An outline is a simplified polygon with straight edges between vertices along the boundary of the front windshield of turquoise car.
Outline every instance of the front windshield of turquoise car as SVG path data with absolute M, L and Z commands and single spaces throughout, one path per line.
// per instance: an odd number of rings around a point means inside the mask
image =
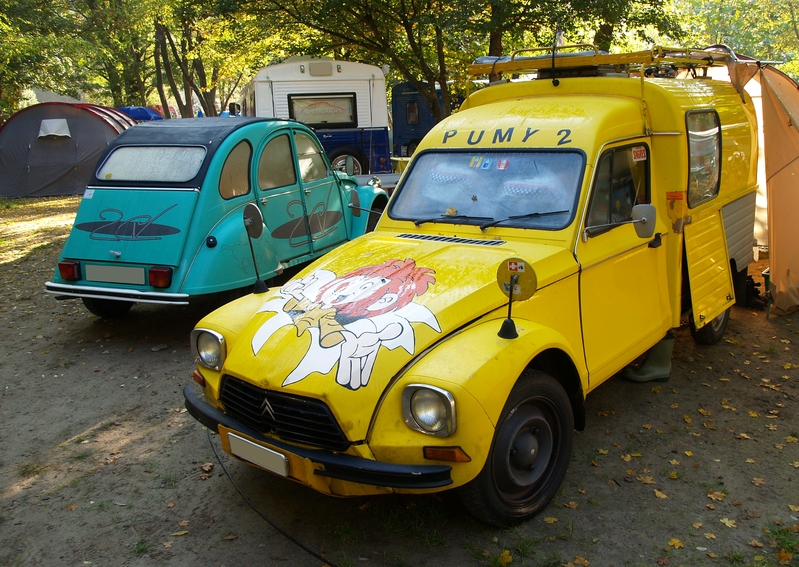
M 565 228 L 573 219 L 584 169 L 585 158 L 583 152 L 530 150 L 526 151 L 490 151 L 480 152 L 458 151 L 430 151 L 415 156 L 412 167 L 398 188 L 389 210 L 389 215 L 392 219 L 413 221 L 417 226 L 429 222 L 473 224 L 485 229 L 493 226 L 553 230 Z

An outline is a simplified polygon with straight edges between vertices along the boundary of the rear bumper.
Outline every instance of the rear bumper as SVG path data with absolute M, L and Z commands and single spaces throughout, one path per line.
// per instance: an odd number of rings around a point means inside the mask
M 142 291 L 129 289 L 97 287 L 80 285 L 74 285 L 45 282 L 46 292 L 57 295 L 57 299 L 80 298 L 85 297 L 89 298 L 146 303 L 180 305 L 188 305 L 189 295 L 183 294 Z
M 452 483 L 450 465 L 407 465 L 386 463 L 355 456 L 322 450 L 308 449 L 288 444 L 265 436 L 232 418 L 203 400 L 196 395 L 190 384 L 185 386 L 183 392 L 187 410 L 196 419 L 211 430 L 218 432 L 220 426 L 239 432 L 257 441 L 286 453 L 293 454 L 323 466 L 322 470 L 314 470 L 314 474 L 360 484 L 406 489 L 427 489 L 444 487 Z

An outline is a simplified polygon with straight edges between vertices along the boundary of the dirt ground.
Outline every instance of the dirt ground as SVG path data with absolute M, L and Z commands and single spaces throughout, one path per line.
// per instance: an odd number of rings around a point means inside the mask
M 212 301 L 186 308 L 138 305 L 124 318 L 103 321 L 87 312 L 79 301 L 58 301 L 44 291 L 79 200 L 0 201 L 0 320 L 4 349 L 0 371 L 0 565 L 90 566 L 321 566 L 324 562 L 293 543 L 263 519 L 259 512 L 303 545 L 337 566 L 502 566 L 799 565 L 799 405 L 799 327 L 792 316 L 766 318 L 765 311 L 734 307 L 725 340 L 711 348 L 694 344 L 686 327 L 678 331 L 670 382 L 633 385 L 615 377 L 587 397 L 588 428 L 577 435 L 571 466 L 558 496 L 541 515 L 514 529 L 497 530 L 471 519 L 452 494 L 335 499 L 222 456 L 222 461 L 254 510 L 237 491 L 213 453 L 220 445 L 183 409 L 182 387 L 191 381 L 193 363 L 187 336 L 197 320 L 214 306 Z M 758 282 L 766 261 L 750 269 Z

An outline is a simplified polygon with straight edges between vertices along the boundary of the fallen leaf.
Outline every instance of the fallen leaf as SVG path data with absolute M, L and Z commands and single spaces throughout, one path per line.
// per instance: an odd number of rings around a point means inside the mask
M 673 472 L 669 473 L 668 478 L 672 480 L 678 480 L 679 478 L 679 476 L 677 472 L 675 471 L 671 471 Z
M 753 484 L 756 486 L 760 486 L 764 484 L 766 484 L 765 483 L 764 479 L 758 477 L 754 477 L 752 480 L 752 484 Z
M 503 550 L 499 556 L 498 560 L 501 567 L 505 567 L 514 560 L 508 550 Z
M 799 442 L 799 438 L 798 438 L 794 436 L 788 436 L 783 439 L 788 443 L 795 443 Z
M 573 509 L 577 509 L 579 505 L 578 504 L 578 503 L 571 501 L 572 502 L 564 503 L 563 502 L 563 506 L 567 508 Z
M 691 417 L 687 415 L 685 415 L 683 419 L 684 419 L 685 422 L 689 424 L 693 421 Z
M 651 424 L 644 424 L 641 426 L 645 429 L 650 430 L 652 428 Z
M 627 462 L 631 461 L 632 457 L 630 454 L 624 454 L 626 455 L 622 455 L 621 458 L 623 461 Z
M 736 522 L 735 520 L 731 519 L 725 517 L 720 520 L 721 523 L 730 528 L 735 528 L 737 527 Z
M 602 449 L 597 449 L 597 452 L 601 455 L 606 455 L 608 454 L 608 450 Z
M 596 460 L 592 460 L 591 463 L 592 466 L 596 467 L 600 467 L 600 465 Z
M 675 549 L 684 548 L 684 544 L 677 538 L 671 538 L 668 543 L 668 545 L 675 548 Z
M 212 471 L 214 467 L 214 463 L 210 462 L 208 462 L 201 465 L 201 469 L 206 472 L 210 472 Z
M 712 503 L 708 503 L 710 504 L 706 504 L 706 508 L 713 510 L 715 510 L 715 505 Z
M 177 537 L 186 535 L 189 533 L 188 530 L 183 530 L 170 534 L 173 536 Z
M 664 499 L 668 498 L 666 494 L 656 489 L 654 491 L 655 496 L 660 499 Z
M 734 506 L 738 506 L 742 505 L 742 501 L 737 499 L 733 499 L 730 503 Z
M 662 389 L 662 387 L 660 386 L 655 386 L 651 388 L 651 391 L 654 393 L 659 393 Z
M 669 562 L 668 558 L 662 557 L 658 557 L 655 561 L 657 565 L 661 566 L 665 566 L 669 565 Z
M 708 498 L 715 501 L 722 501 L 726 498 L 726 494 L 722 492 L 709 490 L 708 493 Z
M 788 463 L 792 466 L 796 468 L 799 468 L 799 461 L 795 461 L 790 463 Z
M 167 504 L 167 508 L 173 508 L 175 506 L 174 502 L 171 502 Z
M 741 433 L 736 436 L 737 439 L 746 440 L 751 439 L 751 437 L 744 433 Z
M 775 431 L 778 429 L 777 425 L 771 424 L 769 424 L 765 426 L 766 428 L 767 429 L 771 431 Z
M 685 451 L 684 454 L 689 457 L 693 456 L 693 453 L 689 450 L 687 451 Z
M 679 407 L 680 406 L 676 403 L 673 403 L 668 406 L 672 409 L 678 409 Z
M 709 558 L 713 558 L 715 559 L 717 557 L 716 554 L 712 553 L 713 552 L 709 552 L 706 554 Z
M 702 527 L 703 525 L 703 523 L 699 522 L 697 522 L 692 525 L 692 526 L 694 529 L 698 529 Z
M 750 540 L 752 541 L 748 542 L 751 547 L 760 548 L 764 547 L 762 546 L 764 545 L 760 542 L 756 540 Z
M 717 539 L 716 538 L 715 534 L 711 533 L 706 533 L 705 532 L 704 537 L 709 540 L 713 539 Z
M 776 557 L 780 563 L 781 564 L 785 564 L 786 566 L 793 556 L 793 554 L 792 553 L 788 553 L 785 549 L 781 549 L 781 551 L 776 554 Z
M 582 567 L 588 567 L 590 564 L 586 559 L 580 556 L 576 556 L 574 561 L 573 563 L 574 565 L 578 565 Z
M 189 525 L 189 521 L 187 520 L 182 520 L 178 522 L 178 525 L 182 527 L 186 527 Z
M 756 411 L 752 410 L 749 410 L 748 413 L 749 417 L 755 418 L 759 417 L 759 415 Z
M 799 506 L 798 506 L 790 504 L 789 503 L 788 508 L 791 510 L 795 512 L 799 512 Z
M 760 512 L 759 511 L 755 509 L 756 510 L 751 510 L 747 511 L 747 516 L 750 518 L 760 518 L 761 516 Z
M 680 461 L 676 460 L 677 459 L 672 459 L 671 461 L 670 459 L 670 464 L 675 465 L 680 465 Z
M 701 415 L 706 416 L 710 416 L 711 414 L 711 412 L 702 408 L 699 408 L 698 411 Z
M 223 538 L 223 540 L 230 541 L 232 541 L 238 538 L 238 536 L 233 534 L 229 534 Z
M 173 544 L 173 542 L 171 541 L 164 541 L 166 542 L 162 542 L 163 547 L 166 548 L 171 548 Z
M 548 517 L 544 518 L 544 521 L 549 524 L 553 524 L 558 522 L 558 519 L 554 517 Z
M 73 503 L 69 505 L 68 505 L 66 509 L 69 511 L 73 511 L 77 509 L 78 506 L 77 503 Z
M 648 484 L 652 485 L 657 483 L 656 482 L 652 476 L 638 476 L 636 480 L 644 484 Z

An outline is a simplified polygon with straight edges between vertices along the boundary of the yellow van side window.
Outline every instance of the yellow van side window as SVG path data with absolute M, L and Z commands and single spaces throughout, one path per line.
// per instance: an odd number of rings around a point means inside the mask
M 632 219 L 632 209 L 634 205 L 649 203 L 648 167 L 649 159 L 647 146 L 641 144 L 610 149 L 601 155 L 599 162 L 587 218 L 587 228 L 611 225 L 627 221 Z M 594 234 L 602 231 L 598 229 Z
M 688 187 L 688 207 L 694 207 L 717 196 L 719 191 L 720 181 L 721 155 L 721 129 L 719 116 L 715 110 L 690 111 L 686 115 L 686 123 L 688 135 L 689 164 Z
M 220 176 L 219 191 L 223 199 L 230 199 L 237 196 L 249 193 L 250 189 L 250 182 L 249 178 L 250 162 L 252 151 L 250 144 L 245 140 L 237 144 L 227 157 Z

